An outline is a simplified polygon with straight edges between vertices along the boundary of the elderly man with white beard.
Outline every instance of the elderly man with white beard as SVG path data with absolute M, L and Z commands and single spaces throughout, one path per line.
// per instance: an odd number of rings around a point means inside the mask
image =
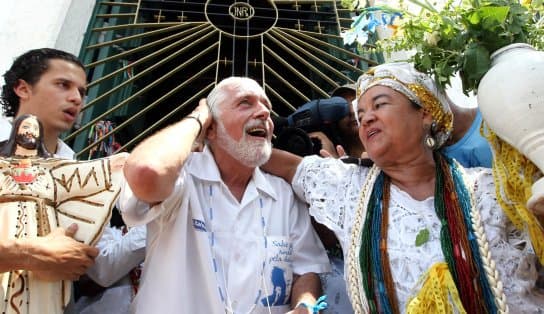
M 123 211 L 123 217 L 128 224 L 147 224 L 147 252 L 141 286 L 133 305 L 135 313 L 287 313 L 317 313 L 316 300 L 322 292 L 318 274 L 329 270 L 327 257 L 319 240 L 313 231 L 305 205 L 295 198 L 290 186 L 280 178 L 262 172 L 258 167 L 270 158 L 273 124 L 270 116 L 271 104 L 263 89 L 255 80 L 242 77 L 230 77 L 220 82 L 190 115 L 145 140 L 133 150 L 124 168 L 128 185 L 122 190 L 121 203 L 133 193 L 139 199 L 152 205 L 145 211 Z M 192 146 L 204 139 L 206 144 L 202 152 L 191 152 Z

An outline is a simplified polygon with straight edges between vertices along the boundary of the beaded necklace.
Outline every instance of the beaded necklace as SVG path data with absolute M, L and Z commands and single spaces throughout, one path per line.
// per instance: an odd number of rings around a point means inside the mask
M 460 169 L 455 163 L 438 154 L 435 157 L 437 174 L 435 192 L 435 209 L 442 224 L 440 236 L 443 254 L 462 299 L 463 307 L 470 313 L 491 313 L 507 311 L 505 299 L 494 265 L 491 260 L 478 212 L 471 203 L 472 196 L 466 188 Z M 356 218 L 352 233 L 352 240 L 348 260 L 349 290 L 356 312 L 366 312 L 365 307 L 372 313 L 398 313 L 397 302 L 387 254 L 387 221 L 389 202 L 389 178 L 375 167 L 370 171 L 361 193 L 361 200 L 356 217 L 365 216 L 364 223 L 361 218 Z M 363 287 L 364 292 L 359 290 L 358 285 Z M 354 252 L 358 252 L 357 261 Z M 373 186 L 371 194 L 369 186 Z
M 211 185 L 209 187 L 209 194 L 208 224 L 210 229 L 209 234 L 210 247 L 214 272 L 215 274 L 218 291 L 222 302 L 225 308 L 225 313 L 234 314 L 235 312 L 232 306 L 231 298 L 228 292 L 228 286 L 224 267 L 222 267 L 223 276 L 223 280 L 220 280 L 220 277 L 218 265 L 218 260 L 215 253 L 216 249 L 215 242 L 214 214 L 213 201 L 213 189 Z M 263 208 L 264 206 L 262 198 L 259 198 L 259 203 L 264 250 L 264 255 L 260 272 L 259 279 L 266 288 L 266 284 L 264 282 L 264 272 L 266 264 L 266 253 L 268 248 L 267 235 L 267 228 L 266 221 L 263 214 Z M 258 289 L 258 291 L 254 303 L 246 313 L 252 313 L 255 309 L 262 294 L 262 289 Z

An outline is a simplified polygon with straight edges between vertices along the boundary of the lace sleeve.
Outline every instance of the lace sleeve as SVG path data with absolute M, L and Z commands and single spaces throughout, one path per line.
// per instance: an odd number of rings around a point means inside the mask
M 536 286 L 536 282 L 538 275 L 537 266 L 537 259 L 532 248 L 528 234 L 524 231 L 520 231 L 515 228 L 496 201 L 493 179 L 490 169 L 476 168 L 470 170 L 475 178 L 475 187 L 474 192 L 476 205 L 480 212 L 485 231 L 490 248 L 492 257 L 496 264 L 501 279 L 504 286 L 504 290 L 511 313 L 537 313 L 544 307 L 544 297 Z
M 331 158 L 323 158 L 316 156 L 311 156 L 303 159 L 298 168 L 292 183 L 295 193 L 303 200 L 309 204 L 310 213 L 318 222 L 323 224 L 336 233 L 340 239 L 344 238 L 344 235 L 349 234 L 349 230 L 354 213 L 362 183 L 369 169 L 352 164 L 346 164 L 339 160 Z

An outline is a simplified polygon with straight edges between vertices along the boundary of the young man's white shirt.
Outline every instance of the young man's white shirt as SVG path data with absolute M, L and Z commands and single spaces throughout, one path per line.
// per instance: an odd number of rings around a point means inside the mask
M 148 210 L 136 210 L 142 206 L 130 206 L 133 210 L 125 209 L 132 195 L 127 185 L 123 186 L 119 202 L 124 219 L 128 225 L 148 224 L 147 252 L 142 283 L 134 304 L 135 313 L 224 313 L 227 306 L 237 313 L 247 313 L 255 307 L 252 313 L 283 313 L 289 311 L 289 297 L 291 292 L 292 274 L 320 273 L 329 271 L 329 262 L 321 243 L 313 230 L 306 207 L 295 197 L 289 184 L 280 178 L 255 170 L 241 201 L 236 200 L 223 182 L 211 152 L 206 146 L 202 153 L 191 153 L 182 170 L 171 195 L 161 203 Z M 263 219 L 266 232 L 266 252 L 263 232 Z M 263 261 L 267 264 L 263 272 Z M 271 305 L 269 310 L 270 302 L 282 305 Z M 212 231 L 214 240 L 211 245 Z

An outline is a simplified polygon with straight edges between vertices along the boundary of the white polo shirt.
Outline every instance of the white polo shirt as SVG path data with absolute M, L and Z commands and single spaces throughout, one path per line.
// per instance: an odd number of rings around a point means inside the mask
M 289 311 L 292 275 L 310 272 L 320 273 L 329 271 L 329 262 L 321 243 L 312 228 L 306 206 L 296 199 L 289 184 L 282 179 L 262 172 L 256 168 L 240 203 L 235 199 L 221 179 L 220 174 L 212 154 L 206 146 L 203 153 L 191 153 L 176 183 L 173 193 L 163 202 L 146 211 L 136 210 L 142 206 L 130 206 L 122 213 L 127 224 L 148 224 L 147 252 L 141 286 L 134 303 L 135 313 L 225 313 L 225 306 L 237 313 L 270 313 L 284 313 Z M 120 200 L 122 211 L 129 203 L 130 189 L 123 187 Z

